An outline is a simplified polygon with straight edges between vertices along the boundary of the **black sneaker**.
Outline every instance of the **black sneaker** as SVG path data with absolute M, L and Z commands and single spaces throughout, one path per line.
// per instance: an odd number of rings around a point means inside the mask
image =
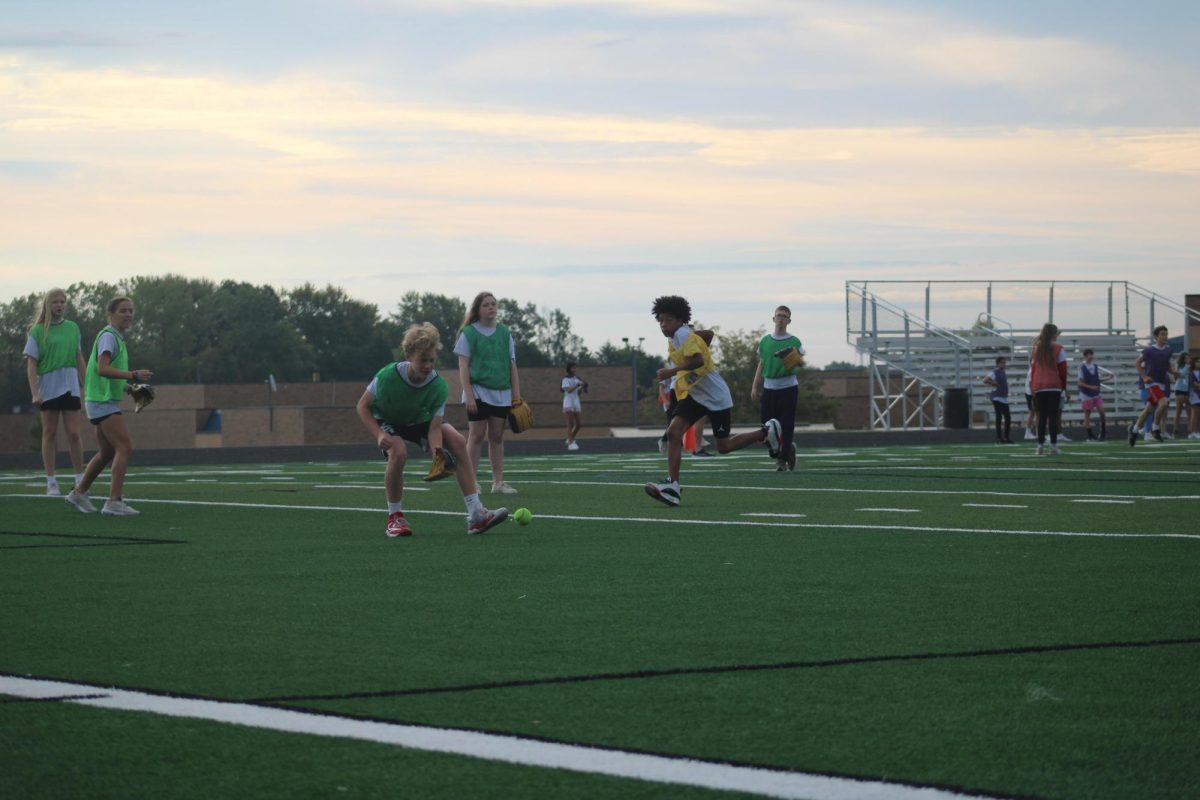
M 1134 425 L 1130 425 L 1128 433 L 1128 440 L 1129 446 L 1134 447 L 1136 444 L 1138 437 L 1138 432 Z
M 1152 434 L 1153 438 L 1158 442 L 1163 442 L 1164 440 L 1160 429 L 1153 429 Z

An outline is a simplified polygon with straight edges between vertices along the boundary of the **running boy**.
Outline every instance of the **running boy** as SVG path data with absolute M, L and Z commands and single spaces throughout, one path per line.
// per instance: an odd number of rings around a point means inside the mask
M 467 534 L 484 533 L 506 519 L 509 513 L 504 507 L 491 512 L 482 505 L 467 455 L 466 440 L 444 418 L 448 389 L 446 381 L 434 368 L 441 345 L 439 335 L 435 327 L 427 322 L 410 326 L 405 334 L 402 346 L 407 361 L 391 363 L 379 370 L 357 403 L 357 412 L 365 427 L 371 432 L 387 461 L 385 484 L 388 512 L 386 535 L 392 538 L 412 535 L 412 530 L 402 512 L 403 472 L 407 457 L 406 440 L 415 443 L 428 452 L 441 456 L 446 468 L 454 471 L 467 508 Z M 434 479 L 445 476 L 431 473 L 427 478 Z M 447 460 L 444 450 L 453 458 Z
M 1011 421 L 1008 392 L 1008 381 L 1006 372 L 1007 358 L 999 355 L 995 360 L 995 369 L 982 379 L 984 384 L 993 387 L 989 397 L 993 404 L 995 415 L 996 444 L 1013 444 L 1010 437 Z
M 677 402 L 667 430 L 668 477 L 664 483 L 647 483 L 644 488 L 649 497 L 676 508 L 682 502 L 679 481 L 683 437 L 686 430 L 703 416 L 708 416 L 719 453 L 728 453 L 766 440 L 772 459 L 780 457 L 781 427 L 777 420 L 771 419 L 758 430 L 731 436 L 732 395 L 727 384 L 714 367 L 710 351 L 704 341 L 688 324 L 691 319 L 691 307 L 685 298 L 677 296 L 662 296 L 654 301 L 652 312 L 664 336 L 668 338 L 668 354 L 671 365 L 660 369 L 657 374 L 659 380 L 675 379 L 674 392 Z
M 1153 421 L 1152 435 L 1158 441 L 1163 441 L 1161 429 L 1169 403 L 1168 390 L 1170 386 L 1170 379 L 1175 373 L 1171 360 L 1171 351 L 1167 343 L 1169 336 L 1168 328 L 1161 324 L 1153 330 L 1154 342 L 1142 351 L 1135 363 L 1138 373 L 1146 388 L 1147 396 L 1146 404 L 1136 422 L 1129 428 L 1129 446 L 1135 446 L 1140 428 L 1152 415 Z
M 1094 351 L 1089 348 L 1083 351 L 1084 362 L 1079 365 L 1077 385 L 1079 389 L 1083 414 L 1083 423 L 1088 441 L 1106 441 L 1106 418 L 1104 402 L 1101 392 L 1101 383 L 1098 365 L 1094 363 Z M 1096 436 L 1091 427 L 1091 415 L 1093 410 L 1098 412 L 1100 420 L 1100 436 Z

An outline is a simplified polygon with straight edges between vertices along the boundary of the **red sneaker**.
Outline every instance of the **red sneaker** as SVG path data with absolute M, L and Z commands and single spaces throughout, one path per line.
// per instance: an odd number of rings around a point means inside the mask
M 389 538 L 408 536 L 412 536 L 412 530 L 402 512 L 393 512 L 388 515 L 386 534 Z

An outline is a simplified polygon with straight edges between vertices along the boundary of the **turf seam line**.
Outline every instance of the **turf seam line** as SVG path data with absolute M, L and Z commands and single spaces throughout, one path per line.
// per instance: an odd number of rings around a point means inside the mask
M 1200 637 L 1193 638 L 1030 646 L 944 653 L 927 653 L 857 657 L 825 660 L 697 667 L 683 667 L 659 670 L 647 670 L 494 682 L 453 686 L 351 693 L 250 698 L 242 700 L 251 703 L 279 703 L 309 701 L 326 701 L 481 691 L 549 685 L 621 680 L 635 680 L 677 676 L 826 668 L 857 665 L 1037 654 L 1094 650 L 1143 648 L 1200 644 Z

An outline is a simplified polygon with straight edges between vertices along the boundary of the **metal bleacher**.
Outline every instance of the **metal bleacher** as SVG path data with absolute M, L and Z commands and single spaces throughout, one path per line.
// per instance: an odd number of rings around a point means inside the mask
M 1070 359 L 1068 392 L 1071 399 L 1063 415 L 1068 426 L 1083 419 L 1074 385 L 1083 350 L 1090 348 L 1101 371 L 1102 389 L 1109 421 L 1128 420 L 1141 410 L 1135 361 L 1155 324 L 1167 324 L 1174 332 L 1182 332 L 1185 319 L 1200 321 L 1200 314 L 1129 282 L 1092 281 L 846 281 L 847 341 L 868 358 L 871 386 L 870 427 L 877 429 L 945 427 L 947 391 L 966 391 L 968 425 L 991 425 L 993 410 L 982 378 L 994 368 L 996 356 L 1006 356 L 1014 424 L 1024 418 L 1023 394 L 1032 341 L 1046 320 L 1060 326 L 1059 340 Z M 955 329 L 932 321 L 934 303 L 968 322 Z M 923 300 L 924 312 L 916 313 L 900 303 Z M 1010 322 L 995 313 L 1001 308 L 1017 322 Z

